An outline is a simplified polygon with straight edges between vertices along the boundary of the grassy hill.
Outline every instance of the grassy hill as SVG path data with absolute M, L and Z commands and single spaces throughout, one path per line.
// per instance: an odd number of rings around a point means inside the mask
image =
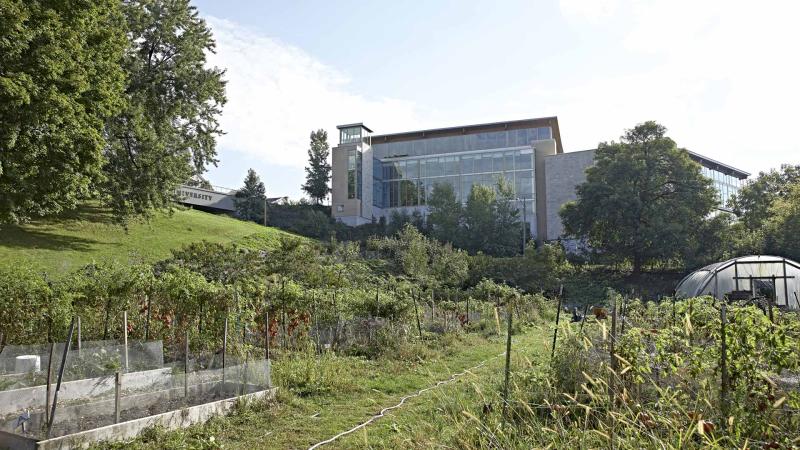
M 138 221 L 129 225 L 128 230 L 113 223 L 111 214 L 107 209 L 88 203 L 67 216 L 54 219 L 46 218 L 22 225 L 0 225 L 0 265 L 31 264 L 54 276 L 70 272 L 88 263 L 112 260 L 125 263 L 141 261 L 152 262 L 169 256 L 171 250 L 188 243 L 206 240 L 213 242 L 237 242 L 256 243 L 260 246 L 275 246 L 282 236 L 295 236 L 287 232 L 223 216 L 187 209 L 177 210 L 172 214 L 159 213 L 149 221 Z

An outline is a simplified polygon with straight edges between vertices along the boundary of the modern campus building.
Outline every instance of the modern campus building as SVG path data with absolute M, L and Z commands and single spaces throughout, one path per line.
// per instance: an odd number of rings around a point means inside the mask
M 575 187 L 585 180 L 585 171 L 594 161 L 594 150 L 564 153 L 557 117 L 541 118 L 376 135 L 362 123 L 339 125 L 339 144 L 332 149 L 332 214 L 337 220 L 352 226 L 370 223 L 383 217 L 388 221 L 393 211 L 427 211 L 427 199 L 436 183 L 447 183 L 453 186 L 457 199 L 465 203 L 473 184 L 494 185 L 503 176 L 514 188 L 517 206 L 524 210 L 533 235 L 538 241 L 559 239 L 563 231 L 558 213 L 561 205 L 576 198 Z M 748 173 L 691 152 L 690 156 L 703 166 L 703 174 L 713 179 L 720 194 L 722 206 L 736 192 Z

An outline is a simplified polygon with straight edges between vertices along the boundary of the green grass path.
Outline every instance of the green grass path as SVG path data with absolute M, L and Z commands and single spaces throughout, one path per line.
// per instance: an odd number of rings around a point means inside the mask
M 473 334 L 464 336 L 438 359 L 414 364 L 384 359 L 353 364 L 347 374 L 351 388 L 332 394 L 299 396 L 285 390 L 279 391 L 278 401 L 265 408 L 244 409 L 226 418 L 214 419 L 205 425 L 178 432 L 159 434 L 127 444 L 124 448 L 149 449 L 162 448 L 303 449 L 362 423 L 385 407 L 397 404 L 401 398 L 500 354 L 504 351 L 505 340 L 503 336 L 485 339 Z M 474 386 L 480 384 L 486 389 L 495 389 L 498 375 L 502 377 L 504 358 L 498 357 L 456 381 L 408 400 L 402 407 L 391 412 L 361 430 L 322 447 L 326 449 L 373 448 L 427 448 L 452 438 L 445 430 L 437 435 L 426 436 L 424 440 L 408 439 L 417 421 L 435 424 L 442 400 L 457 394 L 461 396 L 475 392 Z M 542 327 L 531 327 L 513 338 L 512 367 L 520 369 L 547 355 L 547 330 Z M 276 374 L 281 370 L 280 360 L 272 366 Z

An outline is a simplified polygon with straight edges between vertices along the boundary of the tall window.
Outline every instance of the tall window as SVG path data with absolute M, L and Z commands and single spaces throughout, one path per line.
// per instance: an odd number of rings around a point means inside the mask
M 357 143 L 361 142 L 361 127 L 349 127 L 340 129 L 340 144 Z
M 349 199 L 361 198 L 361 154 L 358 150 L 354 149 L 348 151 L 347 187 Z

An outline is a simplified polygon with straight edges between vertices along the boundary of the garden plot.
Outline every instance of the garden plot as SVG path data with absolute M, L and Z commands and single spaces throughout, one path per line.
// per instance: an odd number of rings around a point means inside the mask
M 72 448 L 85 446 L 100 440 L 120 440 L 134 437 L 145 428 L 156 425 L 168 428 L 177 428 L 204 421 L 213 416 L 228 411 L 239 398 L 262 398 L 274 395 L 270 380 L 270 364 L 268 360 L 257 360 L 220 368 L 200 369 L 196 359 L 188 363 L 189 371 L 166 368 L 70 381 L 62 383 L 49 434 L 47 430 L 48 402 L 46 386 L 38 386 L 0 392 L 0 448 L 24 449 Z

